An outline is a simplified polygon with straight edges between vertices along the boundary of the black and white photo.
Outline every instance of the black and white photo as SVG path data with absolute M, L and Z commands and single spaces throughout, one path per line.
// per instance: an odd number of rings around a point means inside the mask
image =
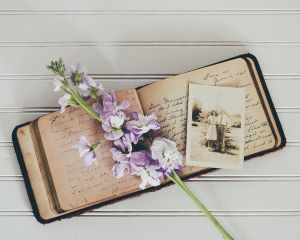
M 187 130 L 186 161 L 186 165 L 195 166 L 219 168 L 241 168 L 244 160 L 244 137 L 245 105 L 245 93 L 243 88 L 207 86 L 196 84 L 189 84 L 189 91 L 188 117 Z

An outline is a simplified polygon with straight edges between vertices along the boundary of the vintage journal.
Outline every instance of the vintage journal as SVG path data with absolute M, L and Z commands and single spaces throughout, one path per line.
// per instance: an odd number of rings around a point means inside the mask
M 57 111 L 41 117 L 31 122 L 16 127 L 13 133 L 13 140 L 15 148 L 35 216 L 39 222 L 45 223 L 71 216 L 145 192 L 152 191 L 169 184 L 167 181 L 158 187 L 152 187 L 142 191 L 138 188 L 140 181 L 138 177 L 128 175 L 120 179 L 116 179 L 112 174 L 112 167 L 114 163 L 110 152 L 111 142 L 104 140 L 102 129 L 98 122 L 78 108 L 68 107 L 64 115 Z M 159 81 L 137 89 L 129 89 L 116 91 L 118 101 L 125 99 L 131 102 L 130 112 L 135 111 L 147 114 L 155 112 L 162 126 L 162 135 L 176 142 L 181 152 L 185 155 L 187 111 L 188 87 L 189 83 L 194 83 L 206 85 L 245 88 L 246 96 L 245 137 L 245 145 L 244 154 L 246 159 L 282 148 L 286 142 L 283 131 L 269 94 L 256 58 L 250 54 L 245 54 L 228 60 Z M 97 163 L 85 168 L 77 151 L 71 148 L 83 134 L 93 143 L 98 139 L 102 140 L 101 146 L 97 150 Z M 212 169 L 196 167 L 185 167 L 181 174 L 184 179 L 211 171 Z

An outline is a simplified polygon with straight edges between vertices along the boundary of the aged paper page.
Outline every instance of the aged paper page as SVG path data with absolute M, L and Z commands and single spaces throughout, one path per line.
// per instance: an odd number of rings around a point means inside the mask
M 24 161 L 30 182 L 30 183 L 40 215 L 44 219 L 48 219 L 52 218 L 56 216 L 52 210 L 50 202 L 48 198 L 48 194 L 46 190 L 44 185 L 44 181 L 41 173 L 39 167 L 38 161 L 36 155 L 35 156 L 34 144 L 31 137 L 29 124 L 20 128 L 19 127 L 17 134 Z
M 188 82 L 216 86 L 244 87 L 246 92 L 245 140 L 245 156 L 271 148 L 275 146 L 275 140 L 263 109 L 257 92 L 254 85 L 249 69 L 245 60 L 241 58 L 236 59 L 210 66 L 166 79 L 149 85 L 138 90 L 138 93 L 143 110 L 145 114 L 149 114 L 155 111 L 163 127 L 162 135 L 177 142 L 178 147 L 183 154 L 185 154 L 187 112 Z
M 269 114 L 271 124 L 272 124 L 274 129 L 274 133 L 277 139 L 277 143 L 276 145 L 277 147 L 281 145 L 282 141 L 279 131 L 277 126 L 273 115 L 266 96 L 265 94 L 262 95 L 263 101 L 264 101 L 266 106 L 266 110 L 268 111 L 268 116 Z M 250 58 L 248 58 L 248 59 L 251 64 L 254 75 L 257 80 L 258 87 L 263 91 L 263 87 L 261 81 L 259 80 L 259 76 L 254 63 L 252 59 Z
M 120 195 L 139 190 L 140 178 L 132 176 L 126 176 L 120 179 L 116 179 L 112 174 L 112 168 L 114 164 L 111 154 L 109 150 L 112 146 L 112 142 L 104 141 L 102 129 L 101 125 L 95 120 L 78 108 L 67 108 L 66 112 L 62 115 L 58 112 L 53 113 L 39 119 L 39 127 L 52 178 L 60 208 L 66 211 L 85 206 L 89 204 L 114 198 Z M 103 141 L 101 145 L 97 150 L 97 163 L 87 167 L 83 166 L 83 159 L 80 158 L 77 150 L 71 147 L 78 142 L 80 136 L 86 136 L 91 144 L 96 143 L 99 139 Z M 135 89 L 116 91 L 117 99 L 121 100 L 125 99 L 131 101 L 131 107 L 127 110 L 141 112 L 142 110 Z

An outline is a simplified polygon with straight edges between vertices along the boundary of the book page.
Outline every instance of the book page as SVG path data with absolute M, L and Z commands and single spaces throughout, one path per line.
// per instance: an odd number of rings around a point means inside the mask
M 102 127 L 99 123 L 79 108 L 69 107 L 64 114 L 56 112 L 40 118 L 38 124 L 49 167 L 59 206 L 62 210 L 67 211 L 98 202 L 111 199 L 121 195 L 139 190 L 138 186 L 140 182 L 140 178 L 133 176 L 126 176 L 120 179 L 116 179 L 112 174 L 112 168 L 115 163 L 109 150 L 112 146 L 112 142 L 104 140 Z M 78 149 L 71 149 L 79 140 L 80 136 L 85 136 L 91 144 L 102 140 L 101 146 L 96 150 L 97 158 L 97 164 L 86 167 L 82 158 L 79 157 Z M 117 100 L 127 100 L 131 102 L 131 106 L 127 111 L 133 111 L 142 112 L 138 97 L 135 89 L 116 91 Z
M 185 154 L 186 136 L 187 111 L 188 91 L 188 83 L 194 83 L 214 86 L 245 87 L 246 97 L 245 135 L 245 145 L 244 152 L 245 156 L 265 150 L 274 147 L 275 143 L 275 139 L 263 108 L 246 61 L 242 57 L 196 70 L 153 83 L 138 90 L 138 93 L 143 110 L 145 114 L 156 113 L 163 127 L 162 135 L 173 140 L 177 143 L 179 149 L 183 155 Z
M 277 139 L 277 143 L 276 147 L 278 147 L 280 146 L 282 142 L 282 138 L 281 137 L 277 126 L 275 121 L 274 116 L 268 102 L 267 98 L 265 94 L 262 94 L 262 97 L 264 102 L 266 106 L 266 109 L 268 113 L 270 119 L 269 123 L 270 125 L 270 122 L 274 129 L 275 139 L 276 141 Z M 247 58 L 248 60 L 251 64 L 251 68 L 256 79 L 258 79 L 257 82 L 259 88 L 263 91 L 263 87 L 261 81 L 259 80 L 259 76 L 257 70 L 253 61 L 251 58 Z

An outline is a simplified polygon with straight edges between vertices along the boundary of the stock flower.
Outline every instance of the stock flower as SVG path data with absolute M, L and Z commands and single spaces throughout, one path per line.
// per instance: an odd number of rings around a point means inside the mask
M 160 129 L 160 125 L 157 120 L 157 118 L 154 113 L 148 116 L 145 116 L 139 113 L 133 113 L 132 116 L 133 120 L 127 122 L 126 124 L 126 128 L 133 133 L 138 136 L 141 136 L 151 130 L 156 130 Z
M 153 159 L 158 161 L 161 168 L 165 175 L 170 175 L 173 171 L 180 170 L 182 166 L 182 156 L 178 150 L 175 142 L 165 138 L 162 138 L 158 137 L 160 138 L 155 138 L 152 144 L 150 149 L 151 151 L 151 155 Z
M 130 159 L 131 173 L 132 175 L 136 175 L 140 177 L 142 181 L 140 185 L 139 184 L 140 189 L 145 189 L 146 185 L 148 184 L 151 186 L 156 186 L 160 185 L 160 180 L 163 176 L 159 164 L 151 159 L 151 152 L 148 150 L 142 150 L 137 152 L 133 152 Z
M 67 76 L 75 86 L 78 86 L 79 93 L 81 97 L 85 98 L 90 96 L 95 97 L 93 98 L 98 97 L 100 93 L 104 90 L 103 85 L 100 83 L 96 83 L 92 77 L 88 76 L 86 68 L 81 68 L 79 63 L 75 66 L 70 66 L 66 68 L 66 72 Z
M 87 139 L 83 136 L 81 136 L 79 141 L 78 144 L 74 145 L 73 148 L 77 148 L 79 151 L 80 157 L 82 157 L 84 158 L 85 166 L 88 166 L 94 163 L 97 163 L 96 156 L 95 152 L 94 151 L 95 147 L 89 143 Z
M 145 189 L 146 185 L 148 184 L 151 186 L 159 186 L 160 184 L 160 180 L 162 176 L 162 173 L 159 171 L 158 170 L 159 167 L 155 164 L 149 164 L 149 165 L 143 168 L 140 168 L 136 175 L 140 177 L 142 181 L 139 186 L 141 190 Z
M 129 153 L 123 152 L 119 148 L 115 147 L 110 150 L 112 154 L 113 160 L 117 162 L 113 167 L 112 172 L 113 170 L 113 175 L 118 178 L 122 177 L 126 174 L 136 175 L 140 176 L 141 175 L 146 175 L 143 173 L 149 164 L 150 164 L 151 160 L 149 151 L 143 150 Z M 154 176 L 154 172 L 152 175 Z
M 106 93 L 102 94 L 103 107 L 99 109 L 99 112 L 101 119 L 105 120 L 107 118 L 112 115 L 123 113 L 124 115 L 124 112 L 123 111 L 127 109 L 130 105 L 130 102 L 124 100 L 119 106 L 114 92 L 110 92 L 112 93 Z
M 78 87 L 80 90 L 80 95 L 84 97 L 88 97 L 91 96 L 95 98 L 98 97 L 102 90 L 103 92 L 104 90 L 104 88 L 102 84 L 100 83 L 96 83 L 93 78 L 89 77 L 90 76 L 85 76 L 83 79 L 82 83 L 80 83 Z
M 120 113 L 118 114 L 109 116 L 109 117 L 105 119 L 102 123 L 102 127 L 104 131 L 105 131 L 104 136 L 107 140 L 116 140 L 122 137 L 124 133 L 122 129 L 123 124 L 125 120 L 125 114 Z
M 71 95 L 67 93 L 65 93 L 60 99 L 59 97 L 58 103 L 60 104 L 61 108 L 61 113 L 64 113 L 65 110 L 68 105 L 70 105 Z
M 117 178 L 123 177 L 126 174 L 132 173 L 130 174 L 134 175 L 138 172 L 135 170 L 149 163 L 149 155 L 148 155 L 142 151 L 129 153 L 125 153 L 123 152 L 119 149 L 115 147 L 110 150 L 112 154 L 113 160 L 117 162 L 113 167 L 112 172 L 113 170 L 113 175 Z
M 87 75 L 87 70 L 85 68 L 81 68 L 79 63 L 75 66 L 68 66 L 66 69 L 66 73 L 67 77 L 71 80 L 72 83 L 77 86 L 83 82 L 86 78 L 90 78 Z
M 113 174 L 117 179 L 123 177 L 124 175 L 129 173 L 130 171 L 130 167 L 128 163 L 122 162 L 118 162 L 120 163 L 117 163 L 113 166 L 112 171 Z
M 135 136 L 131 133 L 127 133 L 123 135 L 123 137 L 114 141 L 114 145 L 124 153 L 126 153 L 131 154 L 132 150 L 132 142 L 133 144 L 136 140 Z
M 53 79 L 53 83 L 55 87 L 54 91 L 56 92 L 60 90 L 63 85 L 62 81 L 65 80 L 61 77 L 56 77 Z

